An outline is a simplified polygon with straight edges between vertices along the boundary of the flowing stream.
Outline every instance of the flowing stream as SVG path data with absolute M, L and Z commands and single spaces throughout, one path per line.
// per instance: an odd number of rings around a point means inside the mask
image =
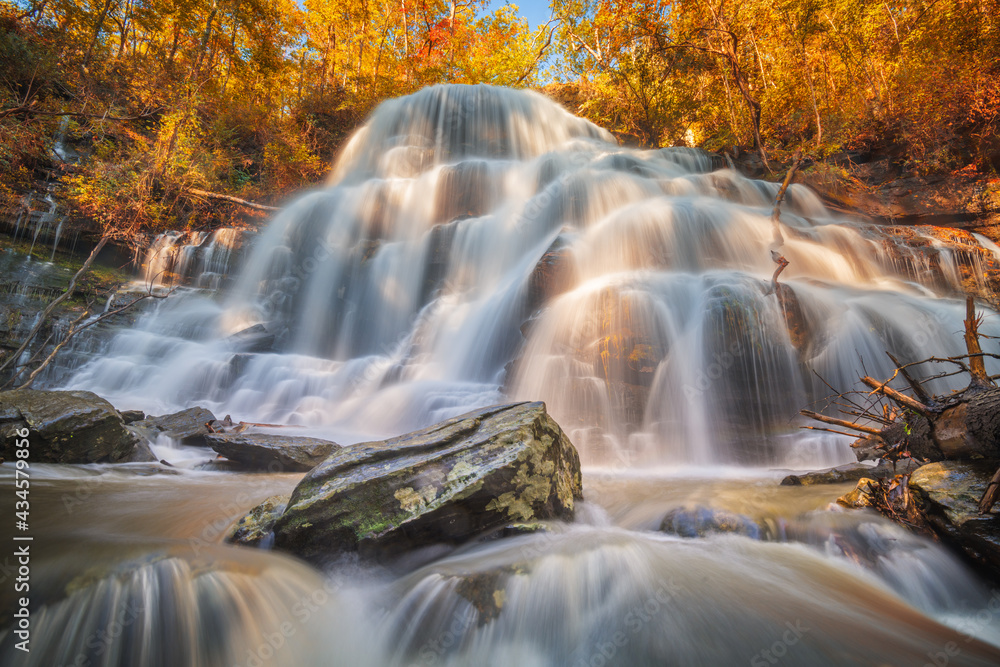
M 746 179 L 693 149 L 633 150 L 537 94 L 480 86 L 439 86 L 382 105 L 340 154 L 327 187 L 304 195 L 277 215 L 238 260 L 235 232 L 162 236 L 150 250 L 143 281 L 157 286 L 184 285 L 103 347 L 63 385 L 97 392 L 122 409 L 139 408 L 155 415 L 197 404 L 238 420 L 283 424 L 345 444 L 402 433 L 479 407 L 510 400 L 543 400 L 582 454 L 585 500 L 575 523 L 444 553 L 436 560 L 383 568 L 344 559 L 322 572 L 276 553 L 223 546 L 228 525 L 265 497 L 291 491 L 299 476 L 209 472 L 196 467 L 200 454 L 161 443 L 156 453 L 178 465 L 167 473 L 155 465 L 36 467 L 32 514 L 39 519 L 33 575 L 35 650 L 23 655 L 0 629 L 0 663 L 15 665 L 648 665 L 998 664 L 1000 658 L 1000 597 L 946 550 L 868 513 L 840 511 L 831 503 L 851 486 L 780 487 L 781 469 L 813 469 L 853 461 L 848 437 L 800 431 L 797 411 L 866 374 L 887 377 L 893 369 L 886 350 L 907 361 L 962 352 L 963 290 L 982 273 L 978 258 L 920 228 L 904 239 L 830 213 L 805 186 L 790 186 L 777 230 L 770 217 L 778 185 Z M 759 530 L 687 539 L 658 531 L 663 515 L 674 509 L 739 513 Z M 258 324 L 275 337 L 269 350 L 245 349 L 234 335 Z M 790 260 L 777 293 L 771 288 L 772 248 Z M 996 317 L 989 317 L 983 332 L 1000 335 Z M 3 586 L 0 602 L 12 609 L 11 587 Z

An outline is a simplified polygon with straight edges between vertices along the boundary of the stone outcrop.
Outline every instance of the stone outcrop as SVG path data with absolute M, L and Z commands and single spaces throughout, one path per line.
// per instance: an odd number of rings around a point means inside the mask
M 355 551 L 368 558 L 389 559 L 414 549 L 435 544 L 458 544 L 516 523 L 553 519 L 571 519 L 581 492 L 579 457 L 573 445 L 539 402 L 488 407 L 442 422 L 432 427 L 384 441 L 363 443 L 336 450 L 299 483 L 281 515 L 273 523 L 274 547 L 317 563 L 343 552 Z M 236 534 L 231 541 L 251 543 Z M 269 513 L 257 507 L 254 511 L 266 518 Z
M 3 458 L 14 461 L 18 430 L 27 428 L 29 432 L 28 461 L 56 463 L 76 463 L 121 462 L 133 460 L 152 460 L 136 449 L 140 439 L 126 427 L 121 416 L 109 402 L 90 392 L 82 391 L 47 391 L 21 389 L 0 393 L 0 442 L 3 446 Z
M 247 469 L 271 472 L 306 472 L 319 464 L 340 446 L 336 443 L 315 438 L 243 432 L 210 434 L 206 436 L 206 443 L 218 453 Z
M 160 434 L 164 435 L 184 445 L 205 447 L 209 446 L 206 438 L 211 432 L 207 426 L 207 423 L 216 421 L 214 414 L 205 408 L 199 407 L 192 407 L 179 412 L 161 416 L 148 416 L 144 419 L 133 423 L 131 427 L 151 442 L 155 442 Z

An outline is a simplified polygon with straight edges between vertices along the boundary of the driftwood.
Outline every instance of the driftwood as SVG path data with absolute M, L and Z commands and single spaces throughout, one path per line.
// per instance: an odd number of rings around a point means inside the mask
M 859 380 L 870 391 L 850 391 L 836 394 L 834 404 L 839 406 L 842 413 L 853 416 L 852 420 L 835 418 L 809 410 L 799 411 L 803 416 L 856 433 L 860 437 L 852 446 L 860 460 L 879 458 L 893 461 L 906 457 L 927 461 L 979 459 L 1000 460 L 1000 389 L 994 382 L 998 377 L 987 375 L 985 357 L 1000 359 L 1000 355 L 983 352 L 979 340 L 982 317 L 976 315 L 974 301 L 968 297 L 964 337 L 968 354 L 944 358 L 934 357 L 904 364 L 889 354 L 897 369 L 890 378 L 882 381 L 866 375 Z M 931 396 L 924 386 L 928 381 L 958 374 L 967 374 L 970 382 L 966 388 L 944 396 Z M 1000 468 L 979 501 L 979 512 L 988 513 L 1000 498 Z M 922 364 L 945 364 L 958 369 L 918 379 L 910 370 Z M 901 376 L 909 386 L 912 396 L 888 385 Z
M 777 250 L 785 243 L 780 227 L 780 207 L 788 187 L 791 183 L 795 173 L 802 162 L 802 152 L 796 152 L 792 165 L 787 172 L 775 198 L 772 211 L 773 238 L 771 246 L 771 259 L 778 265 L 772 277 L 768 294 L 777 292 L 778 286 L 778 275 L 789 265 L 789 261 Z
M 189 187 L 188 192 L 194 195 L 206 198 L 226 201 L 248 208 L 258 210 L 271 212 L 280 210 L 279 208 L 253 202 L 228 195 L 201 190 Z

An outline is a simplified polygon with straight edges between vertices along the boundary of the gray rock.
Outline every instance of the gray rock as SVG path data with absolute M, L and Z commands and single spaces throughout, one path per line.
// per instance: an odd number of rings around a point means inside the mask
M 302 479 L 292 495 L 287 508 L 274 525 L 274 546 L 317 563 L 342 552 L 359 551 L 363 557 L 391 558 L 428 545 L 460 543 L 513 523 L 572 518 L 576 500 L 582 496 L 578 453 L 556 423 L 548 416 L 543 403 L 522 403 L 484 408 L 416 432 L 385 441 L 364 443 L 337 450 Z
M 275 335 L 267 331 L 263 324 L 257 324 L 228 336 L 225 340 L 233 349 L 242 352 L 267 352 L 272 351 L 275 340 Z
M 148 440 L 144 434 L 140 433 L 128 426 L 125 427 L 136 436 L 136 444 L 131 454 L 122 460 L 122 462 L 139 463 L 158 462 L 158 457 L 153 453 Z
M 756 539 L 761 539 L 761 528 L 753 519 L 743 515 L 699 505 L 688 507 L 683 507 L 672 510 L 663 518 L 660 528 L 662 532 L 688 538 L 705 537 L 712 534 L 725 533 L 733 533 Z
M 206 424 L 216 420 L 215 415 L 203 407 L 192 407 L 179 412 L 161 416 L 150 416 L 131 425 L 137 432 L 145 436 L 149 441 L 154 442 L 161 433 L 185 445 L 207 447 L 206 437 L 210 432 Z
M 147 418 L 144 412 L 140 410 L 126 410 L 120 412 L 122 419 L 126 425 L 141 421 Z
M 911 473 L 920 466 L 915 460 L 907 458 L 894 463 L 884 461 L 874 467 L 864 465 L 860 463 L 853 463 L 818 471 L 789 475 L 782 479 L 781 484 L 786 486 L 797 485 L 833 484 L 858 481 L 863 478 L 880 479 Z
M 271 472 L 306 472 L 319 464 L 335 450 L 341 447 L 336 443 L 320 439 L 306 437 L 257 433 L 218 433 L 206 436 L 206 441 L 210 447 L 230 460 L 241 464 L 246 468 Z
M 996 578 L 1000 574 L 1000 516 L 994 513 L 978 515 L 978 503 L 997 468 L 997 462 L 978 462 L 964 463 L 944 461 L 922 466 L 910 476 L 909 487 L 915 506 L 930 529 L 945 541 L 959 548 L 965 555 L 985 568 Z
M 3 458 L 14 461 L 19 428 L 29 428 L 28 461 L 70 463 L 120 462 L 129 458 L 135 450 L 138 438 L 126 428 L 119 414 L 110 403 L 88 391 L 46 391 L 23 389 L 0 393 L 0 441 L 3 445 Z

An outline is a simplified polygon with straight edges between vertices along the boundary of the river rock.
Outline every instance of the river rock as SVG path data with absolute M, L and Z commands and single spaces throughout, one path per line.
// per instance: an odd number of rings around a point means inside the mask
M 921 467 L 910 476 L 909 487 L 914 504 L 929 528 L 944 540 L 961 549 L 969 558 L 992 571 L 995 576 L 1000 572 L 1000 516 L 994 513 L 978 515 L 978 503 L 997 466 L 996 462 L 975 462 L 965 463 L 945 461 L 928 464 Z
M 124 410 L 119 412 L 126 425 L 141 421 L 147 418 L 144 412 L 140 410 Z
M 130 455 L 120 462 L 137 463 L 150 463 L 159 461 L 158 457 L 154 454 L 151 448 L 151 444 L 144 435 L 135 431 L 130 426 L 125 427 L 136 437 L 136 444 Z
M 909 474 L 920 466 L 913 458 L 899 460 L 894 464 L 885 460 L 876 466 L 869 466 L 858 463 L 852 463 L 823 470 L 799 474 L 789 475 L 782 479 L 781 485 L 786 486 L 800 485 L 805 486 L 820 484 L 835 484 L 856 481 L 864 478 L 877 479 L 892 477 L 896 475 Z
M 6 460 L 15 461 L 17 431 L 22 428 L 30 428 L 28 461 L 63 463 L 119 462 L 128 460 L 135 450 L 139 439 L 126 428 L 120 415 L 110 403 L 95 394 L 85 391 L 48 391 L 20 389 L 0 393 L 0 440 L 3 444 L 3 455 Z
M 284 511 L 291 496 L 270 496 L 243 517 L 231 528 L 225 538 L 226 542 L 241 544 L 247 546 L 259 546 L 270 537 L 275 523 Z
M 436 544 L 457 544 L 518 522 L 572 518 L 576 500 L 582 497 L 579 457 L 572 443 L 546 411 L 542 402 L 487 407 L 443 422 L 432 427 L 384 441 L 364 443 L 336 450 L 297 485 L 285 510 L 274 526 L 274 546 L 315 562 L 342 552 L 356 551 L 367 557 L 391 558 L 413 549 Z
M 205 408 L 199 407 L 192 407 L 179 412 L 161 416 L 148 416 L 144 420 L 133 423 L 132 428 L 154 443 L 159 435 L 165 435 L 184 445 L 207 447 L 206 436 L 212 432 L 205 425 L 216 420 L 214 414 Z
M 263 324 L 256 324 L 252 326 L 235 333 L 227 337 L 224 342 L 231 346 L 235 351 L 246 353 L 253 353 L 268 352 L 272 351 L 276 338 L 274 334 L 269 332 Z
M 761 539 L 761 528 L 753 519 L 744 515 L 699 505 L 686 507 L 672 509 L 662 520 L 660 530 L 666 533 L 688 538 L 705 537 L 711 534 L 726 533 L 740 534 L 753 539 Z
M 337 443 L 320 439 L 307 437 L 243 432 L 245 433 L 219 433 L 206 435 L 206 442 L 210 447 L 230 460 L 241 464 L 247 468 L 272 472 L 306 472 L 320 463 L 336 449 L 340 447 Z

